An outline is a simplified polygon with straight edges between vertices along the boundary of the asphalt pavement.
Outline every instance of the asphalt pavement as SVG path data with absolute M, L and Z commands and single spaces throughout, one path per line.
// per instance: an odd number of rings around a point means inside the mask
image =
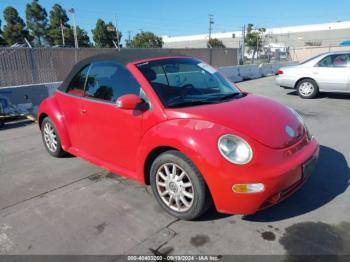
M 249 216 L 219 214 L 212 209 L 197 221 L 182 221 L 175 219 L 163 211 L 156 202 L 149 187 L 137 183 L 112 174 L 85 161 L 74 157 L 56 159 L 49 156 L 43 147 L 39 131 L 36 125 L 26 121 L 7 124 L 0 129 L 0 254 L 69 254 L 73 255 L 86 254 L 111 255 L 124 254 L 151 254 L 177 255 L 181 254 L 242 255 L 272 255 L 326 254 L 331 255 L 350 254 L 350 192 L 348 188 L 350 175 L 349 165 L 350 157 L 350 95 L 327 94 L 312 100 L 305 100 L 298 97 L 293 90 L 286 90 L 274 85 L 274 76 L 237 84 L 243 90 L 273 98 L 295 109 L 302 115 L 312 134 L 316 136 L 321 145 L 320 158 L 314 174 L 304 186 L 290 198 L 273 207 Z

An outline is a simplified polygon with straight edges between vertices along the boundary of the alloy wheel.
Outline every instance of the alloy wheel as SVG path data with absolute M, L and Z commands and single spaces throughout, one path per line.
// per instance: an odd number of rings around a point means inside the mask
M 156 174 L 156 183 L 157 191 L 162 201 L 171 209 L 177 212 L 186 212 L 192 207 L 194 199 L 194 189 L 191 181 L 188 175 L 185 170 L 178 165 L 174 163 L 168 163 L 161 165 Z
M 47 122 L 46 122 L 44 126 L 43 132 L 45 143 L 48 149 L 52 152 L 56 152 L 58 143 L 57 138 L 57 136 L 54 128 L 51 123 Z

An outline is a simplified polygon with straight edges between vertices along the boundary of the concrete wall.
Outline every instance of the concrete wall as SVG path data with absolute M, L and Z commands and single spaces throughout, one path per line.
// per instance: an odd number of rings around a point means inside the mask
M 35 115 L 38 107 L 41 102 L 55 91 L 61 82 L 55 82 L 53 83 L 42 84 L 34 85 L 29 85 L 15 86 L 3 88 L 0 88 L 0 115 L 10 115 L 31 114 Z

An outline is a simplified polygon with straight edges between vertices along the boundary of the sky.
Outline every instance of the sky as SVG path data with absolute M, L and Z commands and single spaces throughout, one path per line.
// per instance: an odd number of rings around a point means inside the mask
M 241 30 L 242 25 L 251 23 L 259 27 L 277 27 L 350 20 L 349 12 L 350 8 L 350 0 L 278 0 L 239 0 L 166 0 L 101 0 L 95 1 L 83 0 L 39 0 L 39 3 L 45 7 L 48 13 L 55 2 L 62 5 L 66 10 L 73 7 L 76 11 L 76 18 L 77 24 L 88 32 L 91 38 L 91 30 L 95 25 L 98 18 L 113 22 L 117 21 L 118 28 L 123 34 L 124 40 L 128 38 L 128 31 L 130 31 L 131 37 L 142 30 L 151 31 L 161 36 L 166 35 L 174 36 L 181 35 L 202 34 L 208 32 L 208 14 L 214 14 L 213 32 L 225 32 Z M 16 8 L 25 21 L 25 6 L 28 0 L 0 0 L 0 18 L 3 22 L 2 12 L 5 8 L 10 5 Z

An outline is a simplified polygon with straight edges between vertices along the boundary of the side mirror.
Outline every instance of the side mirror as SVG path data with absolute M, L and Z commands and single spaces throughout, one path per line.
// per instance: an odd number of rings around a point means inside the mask
M 128 94 L 119 97 L 116 102 L 117 107 L 122 109 L 131 110 L 139 109 L 142 110 L 142 108 L 145 108 L 144 103 L 145 105 L 145 101 L 143 99 L 136 95 L 132 94 Z

